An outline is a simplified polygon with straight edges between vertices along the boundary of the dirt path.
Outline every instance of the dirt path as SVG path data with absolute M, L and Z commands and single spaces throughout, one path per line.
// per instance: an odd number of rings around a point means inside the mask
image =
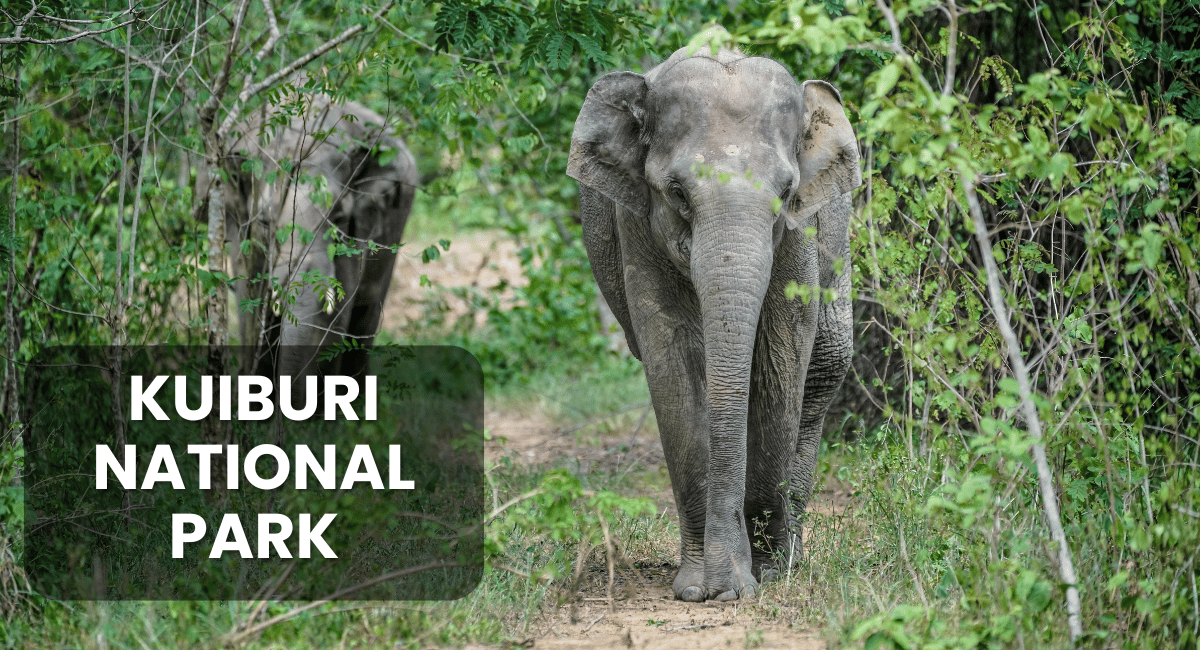
M 542 611 L 531 638 L 510 647 L 529 647 L 548 650 L 578 648 L 633 648 L 659 650 L 698 650 L 710 648 L 784 648 L 800 650 L 825 650 L 826 644 L 817 631 L 791 628 L 775 606 L 761 604 L 755 599 L 729 604 L 710 603 L 694 604 L 674 600 L 671 586 L 677 567 L 669 563 L 651 564 L 640 562 L 637 570 L 618 570 L 609 607 L 607 567 L 599 561 L 587 568 L 577 601 Z M 522 465 L 552 465 L 568 457 L 584 473 L 595 464 L 611 468 L 659 468 L 663 463 L 662 447 L 653 424 L 602 435 L 577 436 L 587 423 L 555 422 L 544 410 L 503 410 L 489 406 L 484 417 L 492 439 L 485 450 L 491 463 L 507 457 Z M 454 238 L 450 251 L 428 265 L 409 256 L 399 261 L 384 316 L 384 328 L 397 332 L 421 317 L 430 304 L 439 304 L 438 292 L 418 283 L 422 273 L 440 287 L 467 287 L 487 292 L 504 278 L 511 284 L 522 282 L 515 244 L 503 233 L 478 232 Z M 667 517 L 677 517 L 668 485 L 647 494 Z M 465 301 L 441 292 L 441 307 L 456 318 L 467 312 Z M 810 508 L 831 511 L 836 505 L 833 493 L 817 494 Z M 419 252 L 427 243 L 417 242 L 405 249 Z M 473 650 L 482 650 L 486 646 L 467 646 Z
M 827 646 L 816 631 L 795 629 L 770 620 L 752 604 L 688 604 L 674 600 L 670 590 L 675 568 L 664 566 L 660 572 L 643 571 L 647 576 L 633 598 L 620 601 L 612 612 L 606 603 L 586 601 L 573 609 L 566 605 L 556 618 L 553 631 L 534 640 L 534 648 L 552 650 L 575 648 L 634 648 L 652 650 L 695 650 L 713 648 L 773 648 L 801 650 L 824 650 Z
M 613 604 L 608 605 L 608 570 L 602 562 L 594 561 L 584 577 L 578 600 L 543 613 L 529 647 L 554 650 L 576 648 L 632 648 L 660 650 L 696 650 L 712 648 L 784 648 L 800 650 L 825 650 L 826 644 L 817 630 L 790 628 L 777 608 L 754 599 L 732 604 L 713 603 L 693 604 L 674 600 L 672 586 L 677 567 L 669 563 L 647 566 L 639 561 L 636 572 L 627 568 L 617 570 L 613 586 Z M 489 430 L 503 433 L 506 440 L 492 443 L 487 450 L 491 461 L 506 455 L 519 463 L 542 464 L 567 455 L 579 459 L 582 467 L 592 462 L 610 467 L 631 463 L 653 468 L 662 463 L 662 448 L 655 431 L 630 438 L 624 431 L 615 435 L 614 444 L 578 444 L 576 437 L 536 416 L 488 410 L 487 419 Z M 844 496 L 828 490 L 815 496 L 810 509 L 828 512 L 844 508 Z M 669 517 L 676 517 L 676 510 L 668 487 L 645 494 Z M 677 542 L 671 541 L 672 554 Z
M 671 585 L 678 567 L 670 563 L 652 564 L 637 562 L 637 571 L 619 567 L 613 586 L 613 604 L 609 608 L 607 567 L 596 557 L 583 578 L 578 600 L 544 611 L 533 636 L 522 647 L 552 650 L 595 648 L 666 650 L 701 650 L 711 648 L 784 648 L 800 650 L 825 650 L 826 644 L 817 630 L 790 628 L 777 607 L 753 599 L 737 603 L 685 603 L 674 599 Z M 490 462 L 506 456 L 519 463 L 533 465 L 553 464 L 555 458 L 571 457 L 578 460 L 583 471 L 592 463 L 611 468 L 630 465 L 654 468 L 662 463 L 662 447 L 655 430 L 633 436 L 621 431 L 598 444 L 580 443 L 570 430 L 575 426 L 556 426 L 542 415 L 489 410 L 486 415 L 488 429 L 497 437 L 486 449 Z M 825 512 L 844 509 L 845 495 L 829 490 L 816 495 L 809 509 Z M 677 517 L 669 486 L 642 495 L 651 498 L 667 517 Z M 675 541 L 670 541 L 670 555 L 674 555 Z M 482 650 L 485 646 L 470 646 L 474 650 Z
M 440 251 L 439 259 L 424 263 L 420 255 L 427 246 L 436 245 L 437 240 L 405 242 L 396 264 L 390 289 L 384 307 L 381 328 L 390 332 L 401 332 L 418 327 L 427 316 L 426 311 L 433 304 L 445 309 L 445 315 L 450 323 L 469 311 L 464 300 L 438 288 L 465 288 L 469 291 L 494 296 L 493 289 L 504 279 L 511 286 L 525 285 L 517 253 L 518 247 L 514 239 L 502 231 L 472 231 L 453 236 L 449 251 Z M 421 287 L 421 275 L 426 275 L 433 287 Z M 484 313 L 476 316 L 481 325 Z M 510 288 L 502 297 L 512 296 Z

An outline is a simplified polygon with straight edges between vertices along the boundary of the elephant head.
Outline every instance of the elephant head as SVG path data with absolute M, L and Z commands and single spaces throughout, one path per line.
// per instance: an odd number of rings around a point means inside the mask
M 805 378 L 844 372 L 850 349 L 836 352 L 832 371 L 808 372 L 821 364 L 820 324 L 826 319 L 817 301 L 806 304 L 782 297 L 789 282 L 827 288 L 848 283 L 848 192 L 862 183 L 856 139 L 834 87 L 823 81 L 796 82 L 779 62 L 708 44 L 729 34 L 717 27 L 646 74 L 615 71 L 595 81 L 574 126 L 567 174 L 579 181 L 585 240 L 596 277 L 634 352 L 645 364 L 681 517 L 684 552 L 675 595 L 688 600 L 735 597 L 753 588 L 761 567 L 751 565 L 747 525 L 752 513 L 773 511 L 776 543 L 794 526 L 781 518 L 776 485 L 789 482 L 802 447 L 802 422 L 814 408 L 822 418 L 828 401 L 802 399 Z M 786 461 L 767 457 L 767 449 L 789 450 Z M 849 338 L 848 322 L 836 326 Z
M 272 124 L 267 111 L 243 124 L 226 165 L 226 233 L 233 244 L 239 298 L 257 299 L 257 309 L 241 314 L 241 343 L 257 348 L 260 372 L 294 376 L 315 373 L 320 348 L 352 338 L 369 348 L 377 330 L 396 255 L 389 247 L 399 245 L 418 181 L 415 161 L 400 138 L 388 129 L 384 118 L 356 102 L 334 103 L 326 95 L 314 95 L 304 111 L 280 127 Z M 366 353 L 343 355 L 341 367 L 322 367 L 322 371 L 353 375 L 363 370 Z M 330 255 L 331 243 L 339 252 Z

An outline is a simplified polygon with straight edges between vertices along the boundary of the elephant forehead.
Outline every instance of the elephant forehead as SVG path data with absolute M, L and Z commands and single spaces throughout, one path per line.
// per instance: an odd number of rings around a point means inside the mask
M 735 132 L 742 137 L 759 137 L 772 142 L 781 137 L 790 141 L 798 132 L 800 117 L 800 98 L 798 86 L 783 67 L 768 59 L 742 59 L 725 65 L 710 59 L 698 57 L 681 62 L 662 75 L 647 97 L 655 139 L 678 140 L 686 138 L 690 133 L 715 134 L 714 140 L 729 142 L 728 134 Z
M 663 141 L 660 146 L 652 147 L 647 157 L 646 166 L 648 177 L 656 179 L 702 179 L 713 174 L 729 174 L 756 180 L 765 180 L 773 184 L 786 184 L 795 172 L 795 159 L 788 154 L 792 149 L 748 134 L 728 132 L 709 134 L 703 138 L 689 138 L 679 141 Z

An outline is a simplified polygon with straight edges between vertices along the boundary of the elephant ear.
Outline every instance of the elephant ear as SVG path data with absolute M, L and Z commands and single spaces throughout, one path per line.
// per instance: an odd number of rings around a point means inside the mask
M 567 169 L 567 175 L 598 191 L 612 201 L 639 215 L 645 214 L 649 207 L 649 192 L 644 179 L 645 146 L 641 136 L 645 114 L 646 84 L 642 75 L 630 72 L 613 72 L 600 77 L 589 91 L 574 127 Z
M 798 228 L 805 220 L 832 200 L 862 184 L 862 174 L 859 164 L 859 151 L 855 134 L 844 112 L 838 91 L 831 85 L 823 81 L 806 81 L 801 86 L 802 104 L 801 135 L 797 148 L 797 157 L 800 173 L 799 183 L 794 195 L 794 201 L 786 216 L 790 228 Z

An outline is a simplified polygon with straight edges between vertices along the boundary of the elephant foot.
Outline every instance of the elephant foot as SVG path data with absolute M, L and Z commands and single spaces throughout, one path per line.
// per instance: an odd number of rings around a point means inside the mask
M 711 599 L 718 602 L 727 602 L 737 600 L 742 597 L 753 598 L 756 594 L 757 590 L 755 586 L 747 585 L 740 590 L 732 589 L 718 594 Z
M 697 603 L 712 600 L 720 602 L 726 602 L 736 600 L 742 597 L 752 598 L 757 594 L 759 583 L 746 572 L 741 580 L 734 580 L 735 584 L 704 588 L 703 571 L 690 571 L 685 573 L 685 569 L 681 569 L 674 582 L 674 592 L 677 600 Z
M 673 584 L 673 589 L 676 599 L 687 602 L 703 602 L 705 598 L 705 592 L 703 588 L 704 576 L 703 567 L 694 565 L 690 566 L 685 562 L 678 572 Z
M 759 581 L 753 576 L 748 561 L 740 566 L 735 562 L 729 568 L 717 575 L 723 575 L 723 579 L 710 580 L 707 589 L 710 599 L 720 602 L 726 602 L 738 599 L 742 597 L 751 598 L 758 593 Z M 709 572 L 708 575 L 712 575 L 717 572 Z
M 789 567 L 788 559 L 780 554 L 778 554 L 774 557 L 762 556 L 756 556 L 753 561 L 754 576 L 758 581 L 760 585 L 775 581 L 788 571 Z M 798 561 L 793 561 L 792 565 L 798 565 Z
M 800 535 L 784 536 L 766 541 L 755 548 L 752 557 L 752 564 L 755 576 L 761 585 L 778 579 L 791 569 L 799 566 L 803 560 L 804 552 Z M 773 549 L 775 552 L 766 552 Z

